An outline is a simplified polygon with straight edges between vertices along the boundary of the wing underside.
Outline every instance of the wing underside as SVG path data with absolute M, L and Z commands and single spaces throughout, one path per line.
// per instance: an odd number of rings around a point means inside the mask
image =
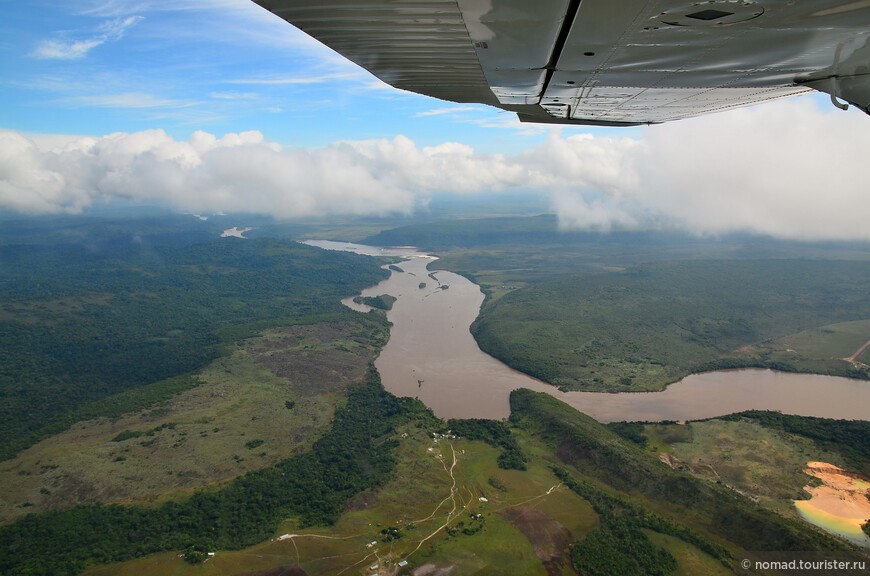
M 523 121 L 612 125 L 631 125 L 675 120 L 751 104 L 817 89 L 867 110 L 870 103 L 870 1 L 802 0 L 672 2 L 660 0 L 553 0 L 537 3 L 520 0 L 325 0 L 315 3 L 299 0 L 256 0 L 257 2 L 393 86 L 450 101 L 484 103 L 517 113 Z

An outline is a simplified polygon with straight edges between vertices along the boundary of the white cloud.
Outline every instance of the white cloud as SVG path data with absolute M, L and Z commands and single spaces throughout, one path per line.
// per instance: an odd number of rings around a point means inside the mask
M 199 131 L 187 141 L 176 141 L 160 130 L 131 133 L 118 133 L 99 138 L 83 138 L 63 143 L 61 147 L 41 150 L 30 140 L 15 132 L 0 132 L 0 206 L 27 213 L 76 212 L 101 199 L 124 198 L 168 203 L 184 210 L 268 213 L 283 217 L 305 216 L 329 213 L 361 214 L 410 211 L 414 208 L 415 196 L 375 172 L 366 158 L 347 145 L 311 150 L 284 150 L 274 143 L 266 142 L 259 132 L 228 134 L 221 138 Z
M 320 52 L 325 50 L 320 43 L 304 33 L 288 25 L 279 17 L 250 0 L 174 0 L 170 2 L 163 0 L 95 0 L 90 2 L 84 1 L 77 3 L 78 13 L 86 16 L 104 18 L 118 18 L 144 14 L 159 20 L 162 39 L 169 37 L 174 41 L 191 40 L 198 42 L 218 40 L 225 43 L 240 46 L 248 46 L 252 44 L 281 48 L 291 48 L 297 52 Z M 151 41 L 159 41 L 161 37 L 152 36 Z M 193 20 L 200 25 L 190 25 Z M 169 14 L 169 19 L 160 17 Z
M 59 101 L 65 104 L 79 106 L 87 106 L 105 108 L 140 109 L 159 108 L 184 108 L 194 106 L 195 101 L 160 98 L 148 93 L 138 92 L 126 92 L 115 94 L 98 94 L 68 97 Z
M 557 190 L 551 193 L 551 202 L 559 217 L 559 227 L 564 230 L 575 230 L 573 229 L 607 231 L 616 226 L 623 228 L 631 228 L 637 226 L 638 222 L 635 217 L 627 212 L 616 202 L 609 198 L 600 198 L 588 199 L 581 194 L 572 193 L 562 190 Z
M 134 15 L 123 18 L 118 18 L 103 22 L 98 28 L 98 37 L 104 41 L 116 41 L 121 39 L 128 29 L 140 21 L 143 17 Z
M 492 114 L 492 110 L 487 109 L 488 114 L 481 118 L 468 119 L 466 122 L 481 128 L 503 130 L 509 130 L 520 136 L 539 136 L 555 130 L 558 132 L 558 128 L 554 129 L 553 125 L 525 122 L 520 121 L 517 115 L 511 112 L 503 111 L 500 110 Z
M 324 74 L 310 75 L 273 76 L 257 78 L 243 78 L 228 80 L 225 83 L 232 84 L 265 85 L 296 85 L 319 84 L 332 81 L 360 77 L 360 74 L 354 73 L 322 73 Z
M 0 132 L 0 208 L 32 213 L 81 210 L 96 200 L 122 197 L 167 203 L 187 212 L 253 212 L 295 217 L 329 214 L 408 213 L 424 205 L 433 193 L 466 194 L 511 189 L 549 194 L 563 228 L 601 229 L 656 226 L 709 234 L 745 231 L 795 239 L 870 239 L 870 203 L 866 202 L 865 153 L 870 147 L 869 120 L 852 113 L 820 112 L 810 99 L 773 104 L 643 129 L 624 136 L 563 135 L 555 130 L 543 144 L 514 155 L 481 154 L 465 144 L 449 142 L 423 148 L 402 135 L 391 139 L 339 142 L 323 148 L 286 149 L 253 131 L 219 137 L 198 131 L 186 141 L 175 140 L 161 130 L 113 134 L 99 138 L 29 138 L 13 132 Z
M 175 0 L 170 3 L 159 0 L 93 0 L 82 3 L 81 13 L 101 17 L 118 17 L 126 14 L 157 10 L 179 11 L 211 9 L 228 10 L 237 9 L 245 5 L 248 0 Z
M 558 131 L 552 131 L 544 144 L 521 155 L 523 162 L 535 168 L 545 180 L 546 185 L 552 188 L 602 192 L 608 195 L 621 196 L 638 185 L 634 157 L 642 143 L 628 137 L 597 137 L 590 134 L 576 134 L 563 138 Z
M 253 100 L 259 97 L 258 93 L 248 92 L 219 92 L 215 91 L 210 93 L 209 96 L 214 99 L 223 100 Z
M 472 111 L 480 111 L 482 107 L 472 106 L 456 106 L 452 107 L 448 107 L 433 109 L 421 112 L 414 115 L 416 117 L 424 117 L 446 115 Z
M 35 57 L 42 59 L 53 59 L 70 60 L 83 58 L 93 49 L 103 44 L 120 40 L 129 28 L 142 19 L 138 16 L 129 16 L 106 21 L 99 25 L 95 31 L 89 34 L 89 38 L 72 40 L 62 39 L 50 39 L 39 42 L 31 54 Z
M 26 213 L 37 213 L 54 212 L 65 206 L 76 209 L 89 203 L 88 193 L 81 195 L 69 186 L 63 174 L 52 169 L 46 162 L 45 156 L 38 152 L 34 143 L 28 139 L 14 132 L 0 132 L 0 206 L 13 210 Z
M 613 139 L 582 135 L 551 139 L 543 146 L 527 153 L 554 178 L 553 186 L 563 185 L 554 197 L 554 205 L 563 226 L 576 228 L 618 226 L 665 226 L 707 235 L 743 231 L 794 239 L 870 239 L 870 204 L 866 203 L 865 152 L 870 146 L 869 120 L 860 114 L 818 110 L 812 98 L 801 98 L 645 128 L 638 138 Z
M 98 138 L 40 138 L 36 141 L 53 148 L 39 148 L 35 141 L 14 132 L 0 132 L 0 181 L 4 185 L 0 206 L 28 213 L 77 212 L 100 199 L 125 198 L 168 203 L 182 210 L 196 212 L 214 211 L 268 213 L 284 218 L 329 214 L 364 214 L 409 213 L 424 203 L 431 192 L 474 193 L 481 190 L 507 188 L 530 180 L 524 168 L 500 156 L 478 155 L 468 146 L 451 142 L 422 148 L 402 135 L 390 140 L 342 142 L 320 149 L 287 149 L 265 140 L 259 132 L 230 133 L 220 138 L 204 132 L 195 132 L 188 141 L 176 141 L 160 129 L 133 133 L 117 133 Z
M 645 132 L 642 144 L 632 156 L 638 181 L 629 191 L 646 210 L 654 210 L 687 229 L 703 233 L 721 233 L 738 230 L 764 233 L 782 237 L 827 239 L 870 238 L 870 206 L 866 201 L 866 150 L 870 149 L 869 119 L 858 113 L 845 113 L 832 109 L 821 113 L 809 97 L 776 103 L 650 128 Z
M 58 40 L 46 40 L 37 45 L 33 52 L 34 57 L 43 59 L 59 59 L 68 60 L 82 58 L 92 49 L 102 44 L 104 41 L 92 39 L 88 40 L 66 42 Z
M 434 192 L 444 192 L 462 194 L 473 194 L 488 190 L 509 188 L 528 182 L 530 177 L 522 165 L 511 163 L 504 156 L 476 154 L 472 148 L 463 144 L 449 142 L 430 147 L 418 148 L 414 142 L 403 136 L 398 136 L 391 140 L 376 140 L 340 143 L 337 147 L 348 151 L 372 173 L 377 174 L 392 186 L 424 195 Z

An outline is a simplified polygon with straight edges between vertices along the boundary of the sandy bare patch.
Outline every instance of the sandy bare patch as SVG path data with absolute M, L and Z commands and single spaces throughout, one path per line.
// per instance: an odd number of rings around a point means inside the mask
M 233 227 L 223 231 L 220 237 L 227 237 L 246 238 L 244 234 L 252 230 L 251 226 L 240 229 L 237 227 Z
M 419 567 L 413 571 L 413 576 L 448 576 L 456 567 L 455 565 L 445 566 L 438 566 L 434 564 L 426 564 Z
M 822 462 L 808 462 L 805 473 L 820 479 L 824 485 L 816 487 L 806 487 L 805 490 L 811 495 L 810 502 L 814 507 L 839 517 L 844 518 L 857 519 L 861 523 L 870 518 L 870 479 L 865 478 L 860 474 L 848 472 L 834 465 Z
M 807 467 L 804 472 L 821 480 L 824 484 L 820 486 L 808 486 L 803 489 L 811 495 L 809 500 L 795 501 L 795 505 L 805 518 L 833 532 L 840 534 L 852 540 L 863 540 L 861 527 L 870 517 L 870 479 L 859 474 L 846 471 L 834 465 L 823 462 L 812 461 L 807 463 Z
M 375 351 L 365 339 L 355 335 L 354 328 L 336 323 L 326 323 L 313 325 L 297 326 L 273 330 L 270 337 L 249 341 L 247 351 L 255 356 L 256 362 L 278 376 L 292 380 L 300 394 L 321 394 L 325 392 L 342 390 L 364 379 L 370 362 L 374 359 Z

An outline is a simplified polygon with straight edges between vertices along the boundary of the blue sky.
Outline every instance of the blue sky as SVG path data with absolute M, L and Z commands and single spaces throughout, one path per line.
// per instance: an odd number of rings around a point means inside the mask
M 248 0 L 81 0 L 76 2 L 0 0 L 0 214 L 78 213 L 119 198 L 168 205 L 182 211 L 255 213 L 290 219 L 335 214 L 406 214 L 424 210 L 435 194 L 476 195 L 505 191 L 534 194 L 544 201 L 567 229 L 668 228 L 703 234 L 748 232 L 795 239 L 870 240 L 870 203 L 866 202 L 866 150 L 870 149 L 870 119 L 860 112 L 835 110 L 823 96 L 800 97 L 662 125 L 628 129 L 521 125 L 513 114 L 480 105 L 453 104 L 393 89 Z
M 38 0 L 2 3 L 0 73 L 4 87 L 0 94 L 0 126 L 17 131 L 93 135 L 161 128 L 176 138 L 186 138 L 196 129 L 218 134 L 258 129 L 268 138 L 289 146 L 321 146 L 337 140 L 380 138 L 402 133 L 423 146 L 458 139 L 484 151 L 511 151 L 544 139 L 550 128 L 519 126 L 514 115 L 481 105 L 458 105 L 395 90 L 248 0 L 185 0 L 170 2 L 124 1 L 63 2 Z

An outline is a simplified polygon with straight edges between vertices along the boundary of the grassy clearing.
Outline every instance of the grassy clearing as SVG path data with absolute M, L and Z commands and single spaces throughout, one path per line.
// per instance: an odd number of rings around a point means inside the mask
M 547 499 L 538 503 L 534 506 L 548 514 L 567 528 L 577 539 L 581 539 L 597 527 L 599 523 L 598 518 L 590 504 L 571 491 L 561 489 L 552 493 Z M 552 450 L 543 444 L 539 439 L 524 430 L 515 428 L 512 432 L 517 438 L 524 453 L 529 456 L 528 470 L 534 474 L 526 475 L 516 471 L 502 471 L 496 476 L 500 479 L 507 478 L 508 487 L 511 481 L 517 481 L 535 477 L 549 480 L 550 467 L 553 461 Z
M 440 424 L 433 419 L 419 418 L 396 429 L 386 440 L 398 440 L 398 463 L 389 481 L 379 488 L 360 493 L 347 506 L 334 525 L 300 529 L 297 520 L 289 517 L 275 533 L 275 539 L 243 550 L 220 552 L 202 566 L 189 566 L 174 552 L 89 570 L 88 576 L 231 575 L 284 566 L 299 566 L 309 574 L 409 574 L 421 568 L 460 574 L 573 574 L 567 546 L 599 532 L 603 522 L 590 503 L 558 479 L 551 466 L 566 464 L 609 516 L 610 526 L 623 516 L 641 527 L 654 546 L 666 549 L 677 562 L 676 574 L 726 574 L 722 561 L 745 546 L 756 543 L 757 535 L 745 536 L 747 528 L 720 524 L 729 520 L 759 522 L 775 533 L 768 538 L 795 538 L 800 547 L 815 542 L 812 535 L 798 535 L 799 525 L 759 511 L 734 493 L 692 478 L 686 472 L 672 472 L 649 453 L 627 444 L 595 422 L 544 396 L 540 413 L 528 414 L 512 432 L 529 462 L 527 471 L 498 469 L 499 448 L 465 439 L 432 439 L 431 434 Z M 685 426 L 673 434 L 663 425 L 655 430 L 660 442 L 691 439 L 694 445 L 714 436 L 713 432 L 748 451 L 752 445 L 763 444 L 772 454 L 786 447 L 799 454 L 800 444 L 765 431 L 723 423 L 704 423 L 687 434 Z M 639 469 L 652 478 L 645 482 L 628 482 L 628 491 L 604 485 L 607 474 L 601 467 L 611 467 L 630 478 Z M 726 462 L 749 457 L 712 444 Z M 692 506 L 675 508 L 672 499 L 692 499 Z M 562 425 L 573 431 L 570 446 L 561 435 Z M 382 531 L 394 528 L 400 532 L 399 539 L 388 539 Z M 600 456 L 590 468 L 580 460 Z M 553 416 L 558 422 L 541 418 L 542 414 Z M 400 570 L 397 562 L 404 560 L 409 564 Z M 765 450 L 757 460 L 770 457 Z M 671 451 L 682 448 L 677 441 Z M 279 541 L 280 534 L 293 535 Z M 783 466 L 773 460 L 770 467 Z
M 847 359 L 857 352 L 870 338 L 870 320 L 853 321 L 831 324 L 787 335 L 777 339 L 747 346 L 738 350 L 736 355 L 748 358 L 755 358 L 792 364 L 802 369 L 822 373 L 835 373 L 851 366 Z M 870 360 L 867 351 L 857 357 L 856 361 L 865 363 Z
M 0 458 L 5 459 L 76 422 L 117 413 L 105 401 L 171 378 L 201 370 L 224 354 L 224 347 L 267 328 L 285 325 L 314 314 L 348 315 L 338 300 L 385 277 L 376 260 L 350 254 L 325 251 L 295 243 L 267 239 L 244 241 L 216 238 L 205 244 L 154 245 L 128 237 L 116 238 L 91 230 L 96 236 L 84 242 L 69 240 L 47 245 L 18 244 L 5 246 L 0 258 L 4 274 L 0 281 L 0 392 Z M 151 389 L 153 401 L 166 399 Z M 128 411 L 143 406 L 126 404 Z
M 652 452 L 660 453 L 663 452 L 671 452 L 673 444 L 678 443 L 692 442 L 694 434 L 694 428 L 690 426 L 671 424 L 649 424 L 643 425 L 644 433 L 648 439 L 647 448 Z
M 808 440 L 770 430 L 746 421 L 733 422 L 712 420 L 704 422 L 694 422 L 687 425 L 693 432 L 692 441 L 671 444 L 671 454 L 685 463 L 699 475 L 723 482 L 755 497 L 770 499 L 793 499 L 802 497 L 802 489 L 806 484 L 806 476 L 802 473 L 808 459 L 823 455 L 816 453 L 814 444 Z
M 776 342 L 788 348 L 794 349 L 797 353 L 816 358 L 838 358 L 849 357 L 860 347 L 870 339 L 870 319 L 823 326 L 819 328 L 800 332 L 780 339 Z
M 790 501 L 807 497 L 803 489 L 809 481 L 803 472 L 809 459 L 840 463 L 843 459 L 838 455 L 818 448 L 811 440 L 760 426 L 755 422 L 711 420 L 702 422 L 693 422 L 685 426 L 670 425 L 670 427 L 692 429 L 692 438 L 686 442 L 680 441 L 668 444 L 670 454 L 677 459 L 677 464 L 697 476 L 713 481 L 719 481 L 738 490 L 765 506 L 793 518 L 798 518 Z M 667 426 L 656 425 L 660 429 Z
M 560 465 L 570 466 L 575 472 L 559 472 L 559 477 L 592 505 L 600 515 L 609 514 L 613 520 L 613 509 L 608 502 L 631 513 L 636 527 L 647 528 L 677 536 L 722 559 L 730 554 L 718 551 L 720 544 L 728 545 L 732 557 L 735 550 L 844 550 L 844 544 L 808 528 L 798 521 L 782 517 L 753 503 L 733 490 L 696 478 L 680 469 L 671 469 L 648 452 L 622 439 L 590 418 L 575 411 L 548 395 L 515 389 L 511 395 L 512 423 L 534 434 L 549 446 Z M 660 516 L 650 515 L 652 510 Z
M 114 419 L 103 418 L 82 422 L 25 450 L 13 459 L 0 463 L 0 520 L 8 521 L 25 513 L 64 508 L 87 502 L 157 503 L 185 495 L 198 488 L 223 482 L 306 450 L 327 428 L 348 384 L 361 379 L 376 350 L 368 324 L 324 324 L 272 330 L 241 344 L 228 356 L 217 360 L 197 375 L 202 384 L 161 404 Z M 330 374 L 323 375 L 323 363 L 330 364 Z M 319 388 L 312 383 L 322 379 Z
M 368 568 L 376 563 L 384 570 L 395 570 L 400 559 L 408 559 L 408 570 L 426 565 L 448 569 L 455 566 L 453 573 L 505 574 L 515 573 L 546 575 L 534 544 L 502 514 L 507 510 L 532 507 L 561 525 L 575 537 L 583 536 L 598 521 L 588 504 L 562 486 L 542 461 L 532 462 L 528 471 L 502 470 L 495 464 L 500 450 L 476 441 L 460 440 L 432 442 L 427 429 L 409 425 L 397 431 L 399 462 L 392 479 L 380 489 L 363 493 L 353 500 L 333 527 L 300 529 L 291 518 L 275 534 L 295 534 L 293 538 L 265 543 L 240 551 L 221 551 L 202 566 L 190 566 L 174 553 L 160 554 L 125 563 L 95 568 L 86 572 L 89 576 L 138 575 L 236 574 L 266 568 L 298 564 L 310 574 L 373 574 Z M 401 532 L 400 539 L 385 543 L 380 530 L 396 526 Z M 450 476 L 454 453 L 457 461 Z M 498 489 L 489 481 L 495 477 Z M 480 513 L 482 521 L 471 517 Z
M 347 394 L 347 402 L 336 410 L 332 425 L 304 454 L 285 459 L 273 466 L 247 474 L 218 489 L 198 492 L 180 502 L 168 502 L 159 507 L 90 505 L 39 515 L 31 515 L 9 526 L 0 527 L 0 574 L 53 574 L 74 576 L 90 565 L 130 559 L 165 550 L 197 550 L 201 558 L 197 562 L 207 559 L 206 550 L 235 550 L 267 540 L 275 532 L 284 518 L 295 517 L 305 526 L 333 524 L 352 498 L 364 491 L 383 485 L 395 469 L 398 441 L 390 439 L 400 424 L 431 416 L 413 400 L 402 401 L 384 391 L 375 372 L 369 370 L 366 381 L 352 387 Z

